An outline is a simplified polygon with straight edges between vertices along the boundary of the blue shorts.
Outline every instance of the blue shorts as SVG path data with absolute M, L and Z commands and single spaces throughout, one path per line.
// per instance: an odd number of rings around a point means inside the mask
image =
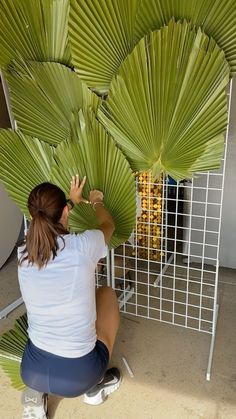
M 76 397 L 86 392 L 103 378 L 108 366 L 109 358 L 109 353 L 105 344 L 97 339 L 95 347 L 92 351 L 84 356 L 76 358 L 68 358 L 55 355 L 38 348 L 28 339 L 23 355 L 21 365 L 21 376 L 24 383 L 29 387 L 43 393 L 53 394 L 63 397 Z

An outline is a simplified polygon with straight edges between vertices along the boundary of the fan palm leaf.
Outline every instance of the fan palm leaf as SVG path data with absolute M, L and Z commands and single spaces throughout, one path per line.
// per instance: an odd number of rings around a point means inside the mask
M 70 4 L 69 25 L 69 38 L 72 56 L 72 62 L 81 79 L 85 81 L 90 87 L 99 92 L 107 92 L 111 79 L 116 72 L 120 64 L 132 49 L 134 45 L 134 26 L 137 9 L 140 0 L 134 0 L 130 1 L 124 0 L 102 0 L 98 1 L 82 0 L 71 0 Z
M 82 83 L 77 75 L 70 69 L 58 63 L 41 63 L 33 62 L 26 65 L 21 65 L 17 64 L 14 71 L 6 75 L 8 83 L 13 114 L 18 126 L 24 133 L 48 142 L 53 145 L 57 145 L 63 140 L 70 137 L 70 122 L 73 112 L 78 111 L 83 107 L 87 108 L 91 107 L 95 112 L 99 102 L 99 98 L 88 89 L 86 85 Z
M 226 58 L 230 64 L 232 75 L 236 70 L 236 7 L 235 0 L 160 0 L 141 0 L 140 6 L 138 10 L 135 28 L 135 34 L 138 40 L 149 32 L 160 28 L 167 24 L 173 16 L 175 20 L 184 19 L 191 21 L 193 25 L 200 27 L 209 37 L 213 37 L 220 47 L 224 50 Z
M 11 381 L 12 386 L 18 390 L 22 390 L 25 386 L 21 379 L 20 372 L 20 365 L 23 353 L 28 338 L 27 327 L 28 329 L 27 317 L 25 313 L 23 316 L 16 320 L 13 329 L 10 330 L 2 335 L 0 339 L 0 364 L 5 372 L 7 374 Z
M 0 4 L 1 25 L 0 26 L 0 66 L 6 69 L 11 62 L 12 59 L 21 57 L 26 60 L 41 61 L 54 61 L 68 64 L 70 60 L 70 52 L 68 46 L 68 22 L 69 0 L 2 0 Z
M 88 199 L 89 191 L 95 189 L 101 190 L 104 194 L 104 203 L 112 215 L 116 226 L 116 228 L 110 243 L 110 247 L 115 247 L 127 240 L 131 233 L 135 223 L 136 207 L 136 199 L 135 180 L 128 163 L 122 153 L 115 145 L 113 140 L 96 120 L 92 113 L 89 117 L 81 111 L 77 123 L 77 129 L 74 133 L 75 137 L 71 140 L 62 142 L 57 148 L 55 154 L 55 163 L 52 168 L 51 181 L 59 186 L 66 192 L 68 191 L 68 186 L 72 176 L 77 172 L 82 179 L 86 174 L 87 178 L 84 190 L 84 196 Z M 87 229 L 97 228 L 98 224 L 95 212 L 90 205 L 82 203 L 72 210 L 69 222 L 72 231 L 81 232 Z
M 177 180 L 192 177 L 193 172 L 197 170 L 207 170 L 219 167 L 223 151 L 224 132 L 227 124 L 227 105 L 225 89 L 229 79 L 229 67 L 223 53 L 212 39 L 211 40 L 199 30 L 192 30 L 188 22 L 176 23 L 172 20 L 169 25 L 143 38 L 120 67 L 118 74 L 112 81 L 108 99 L 103 104 L 98 113 L 100 120 L 120 145 L 128 158 L 133 169 L 139 171 L 152 169 L 153 175 L 157 177 L 161 169 Z
M 37 139 L 33 139 L 20 133 L 5 129 L 0 129 L 0 179 L 3 183 L 9 195 L 15 202 L 26 216 L 29 218 L 29 213 L 27 207 L 27 202 L 30 191 L 38 184 L 50 180 L 50 172 L 53 156 L 53 148 L 48 144 Z

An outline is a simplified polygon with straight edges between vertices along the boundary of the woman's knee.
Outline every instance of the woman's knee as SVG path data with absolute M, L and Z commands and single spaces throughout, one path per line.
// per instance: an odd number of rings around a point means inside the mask
M 96 294 L 97 299 L 100 299 L 107 300 L 107 302 L 109 302 L 113 301 L 118 303 L 118 301 L 116 293 L 112 287 L 108 286 L 102 286 L 97 289 Z
M 120 318 L 119 307 L 118 301 L 116 293 L 111 287 L 107 286 L 103 286 L 98 289 L 97 288 L 96 296 L 97 316 L 101 318 L 102 316 L 103 320 L 107 316 L 118 320 Z
M 119 327 L 120 319 L 119 307 L 117 297 L 115 291 L 111 287 L 105 286 L 99 288 L 96 293 L 97 307 L 97 319 L 96 324 L 97 334 L 97 338 L 103 342 L 107 347 L 111 356 L 112 351 L 116 335 Z

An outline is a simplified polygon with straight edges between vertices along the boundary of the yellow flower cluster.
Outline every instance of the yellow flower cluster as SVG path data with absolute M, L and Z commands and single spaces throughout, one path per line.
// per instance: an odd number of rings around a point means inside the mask
M 141 205 L 142 211 L 137 223 L 137 256 L 143 259 L 159 260 L 161 256 L 161 240 L 163 209 L 163 181 L 162 177 L 155 181 L 152 177 L 151 172 L 143 172 L 138 177 L 138 192 L 141 199 Z

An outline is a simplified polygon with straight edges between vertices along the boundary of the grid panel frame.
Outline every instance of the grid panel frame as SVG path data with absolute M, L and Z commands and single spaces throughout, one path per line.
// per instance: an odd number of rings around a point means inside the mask
M 220 170 L 209 172 L 198 172 L 193 180 L 175 183 L 167 177 L 162 176 L 158 182 L 147 177 L 137 176 L 137 196 L 139 212 L 138 211 L 135 228 L 129 240 L 117 249 L 111 251 L 107 259 L 111 267 L 111 280 L 107 282 L 116 290 L 120 303 L 120 307 L 122 312 L 187 328 L 213 335 L 215 331 L 218 307 L 217 302 L 220 235 L 225 171 L 232 85 L 232 80 L 229 87 L 228 126 L 225 140 L 225 150 Z M 155 222 L 155 211 L 153 203 L 157 197 L 152 190 L 162 191 L 161 198 L 160 220 Z M 153 226 L 159 227 L 158 247 L 154 246 L 155 235 L 151 233 Z M 148 204 L 144 206 L 140 200 L 140 192 L 144 189 L 144 196 Z M 158 256 L 153 259 L 155 251 Z
M 132 235 L 132 241 L 128 241 L 119 248 L 111 251 L 112 277 L 112 284 L 117 293 L 125 297 L 133 288 L 133 295 L 128 299 L 124 297 L 124 303 L 121 308 L 123 312 L 180 326 L 212 334 L 217 295 L 215 291 L 218 278 L 218 254 L 221 214 L 209 211 L 209 205 L 222 206 L 224 167 L 225 158 L 223 159 L 221 170 L 217 172 L 197 173 L 197 178 L 187 182 L 171 183 L 169 179 L 162 177 L 159 182 L 149 181 L 146 196 L 149 204 L 154 197 L 150 197 L 150 191 L 157 187 L 162 190 L 161 222 L 156 222 L 160 232 L 160 244 L 158 248 L 153 248 L 150 244 L 151 239 L 155 239 L 150 232 L 155 223 L 151 217 L 155 211 L 152 206 L 145 207 L 137 218 L 135 230 Z M 143 188 L 143 183 L 138 176 L 137 181 L 137 193 Z M 218 178 L 216 188 L 210 180 L 216 175 L 220 176 L 221 184 Z M 209 192 L 217 190 L 217 200 L 213 194 L 211 200 Z M 217 221 L 208 228 L 207 219 Z M 140 228 L 148 228 L 148 232 L 140 232 Z M 153 251 L 158 255 L 157 259 L 152 259 Z M 143 219 L 141 215 L 145 212 L 148 216 Z M 146 252 L 146 256 L 142 257 L 142 251 Z M 147 181 L 145 180 L 144 186 L 147 187 Z

